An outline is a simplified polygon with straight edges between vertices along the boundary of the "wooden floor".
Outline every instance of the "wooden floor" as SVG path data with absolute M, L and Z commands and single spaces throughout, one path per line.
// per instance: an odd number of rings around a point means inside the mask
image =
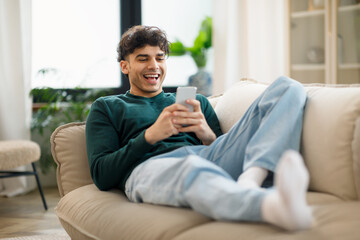
M 25 195 L 8 198 L 0 197 L 0 238 L 17 237 L 35 235 L 39 232 L 46 230 L 52 230 L 63 229 L 54 211 L 55 208 L 60 198 L 57 187 L 52 187 L 50 188 L 44 188 L 44 192 L 48 207 L 46 212 L 43 206 L 40 195 L 37 189 Z

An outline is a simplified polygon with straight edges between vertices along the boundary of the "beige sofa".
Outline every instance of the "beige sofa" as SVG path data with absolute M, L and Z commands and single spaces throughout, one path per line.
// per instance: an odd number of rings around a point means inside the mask
M 58 165 L 57 178 L 61 199 L 55 210 L 63 226 L 72 239 L 157 239 L 191 240 L 232 239 L 360 239 L 360 86 L 339 86 L 305 85 L 309 97 L 305 113 L 301 150 L 310 173 L 310 187 L 307 195 L 308 201 L 312 207 L 315 218 L 314 226 L 310 230 L 292 233 L 267 224 L 242 222 L 222 222 L 214 221 L 191 210 L 146 204 L 131 204 L 119 190 L 105 192 L 99 191 L 93 183 L 90 176 L 86 153 L 84 123 L 71 123 L 60 127 L 53 133 L 51 140 L 53 157 Z M 236 120 L 240 118 L 250 104 L 268 85 L 247 79 L 239 82 L 221 96 L 210 98 L 221 123 L 222 128 L 226 133 Z

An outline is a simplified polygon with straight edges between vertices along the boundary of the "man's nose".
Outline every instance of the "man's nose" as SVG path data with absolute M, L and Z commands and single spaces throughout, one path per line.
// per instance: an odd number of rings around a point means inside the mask
M 155 58 L 153 60 L 152 58 L 150 62 L 149 63 L 148 68 L 151 69 L 159 69 L 159 67 L 158 63 Z

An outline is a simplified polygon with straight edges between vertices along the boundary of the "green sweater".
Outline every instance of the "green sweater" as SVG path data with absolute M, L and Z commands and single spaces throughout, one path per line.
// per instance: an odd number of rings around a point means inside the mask
M 120 95 L 103 97 L 96 100 L 92 105 L 86 124 L 86 142 L 89 164 L 92 178 L 97 187 L 101 190 L 108 190 L 112 188 L 119 188 L 123 190 L 127 179 L 135 167 L 149 158 L 184 146 L 199 145 L 202 143 L 194 133 L 181 133 L 170 137 L 153 145 L 147 143 L 144 137 L 145 130 L 151 126 L 157 119 L 164 108 L 175 103 L 175 93 L 163 93 L 151 98 L 140 97 L 128 93 Z M 195 96 L 200 102 L 203 113 L 209 125 L 218 137 L 222 134 L 217 117 L 207 98 L 201 95 Z

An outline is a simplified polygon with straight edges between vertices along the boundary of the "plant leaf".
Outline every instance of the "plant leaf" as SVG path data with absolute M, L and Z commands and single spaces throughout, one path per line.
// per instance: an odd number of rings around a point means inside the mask
M 186 52 L 186 50 L 183 44 L 178 40 L 170 44 L 170 55 L 173 56 L 181 56 L 185 54 Z

